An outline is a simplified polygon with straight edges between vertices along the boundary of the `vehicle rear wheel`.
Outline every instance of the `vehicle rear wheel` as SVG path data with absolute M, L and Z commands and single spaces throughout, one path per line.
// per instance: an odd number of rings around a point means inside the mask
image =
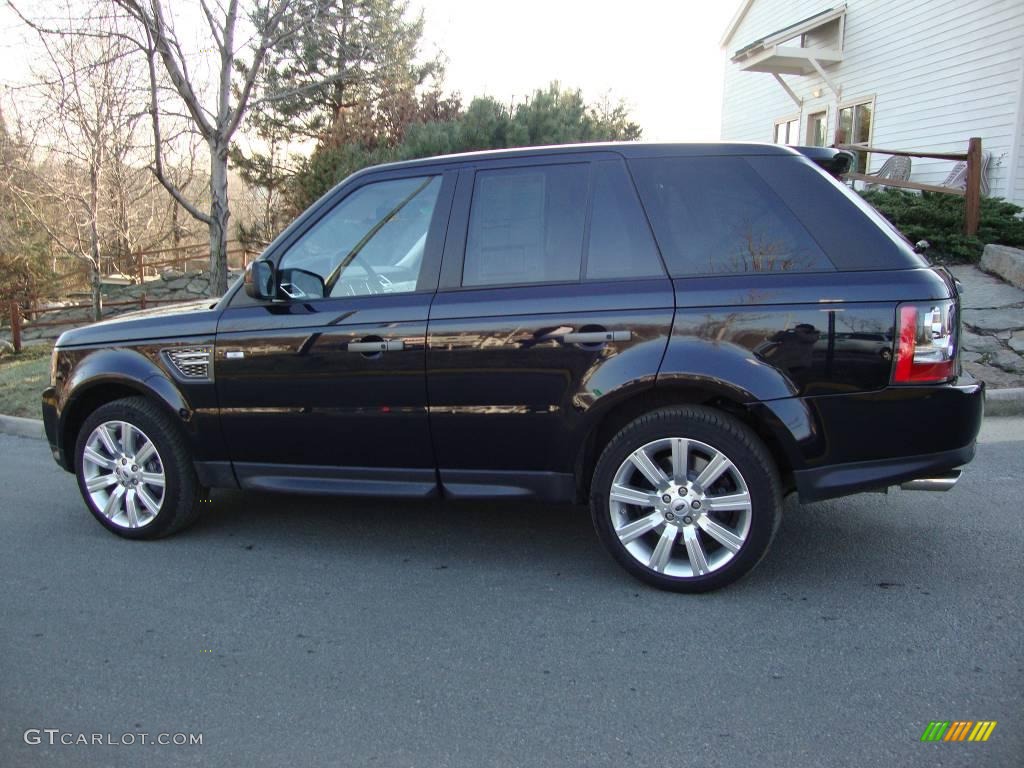
M 616 560 L 631 574 L 659 588 L 683 592 L 709 591 L 735 581 L 755 566 L 765 554 L 781 519 L 781 492 L 777 470 L 765 446 L 752 430 L 731 416 L 704 406 L 682 406 L 656 410 L 629 423 L 608 443 L 596 465 L 591 491 L 591 510 L 599 538 Z
M 206 493 L 198 482 L 185 441 L 178 428 L 168 416 L 146 398 L 134 397 L 115 401 L 100 407 L 84 421 L 76 442 L 75 467 L 80 491 L 91 512 L 106 528 L 123 537 L 135 539 L 153 539 L 176 532 L 194 521 L 199 512 L 199 498 Z

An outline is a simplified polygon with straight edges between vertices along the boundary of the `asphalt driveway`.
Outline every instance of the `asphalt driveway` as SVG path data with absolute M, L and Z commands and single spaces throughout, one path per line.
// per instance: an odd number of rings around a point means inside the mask
M 106 532 L 86 512 L 72 477 L 55 467 L 43 442 L 0 435 L 0 765 L 473 766 L 1012 766 L 1024 756 L 1024 658 L 1022 652 L 1024 565 L 1024 419 L 989 420 L 977 459 L 953 493 L 869 495 L 803 507 L 790 503 L 774 548 L 755 573 L 729 589 L 700 597 L 659 593 L 632 580 L 600 550 L 585 510 L 571 507 L 346 501 L 219 491 L 199 524 L 177 537 L 153 543 L 127 543 Z M 997 720 L 988 742 L 923 744 L 918 740 L 930 720 Z M 140 734 L 202 734 L 202 745 L 140 744 Z M 59 744 L 64 736 L 100 734 L 116 745 Z M 38 744 L 25 743 L 28 729 L 38 729 Z M 57 729 L 53 746 L 44 729 Z

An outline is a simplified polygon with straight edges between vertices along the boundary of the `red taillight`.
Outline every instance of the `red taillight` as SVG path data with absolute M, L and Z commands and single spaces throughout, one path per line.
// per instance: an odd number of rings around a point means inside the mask
M 893 375 L 893 383 L 938 383 L 953 378 L 956 371 L 956 340 L 954 304 L 950 301 L 923 304 L 905 304 L 898 307 L 898 316 L 895 365 Z

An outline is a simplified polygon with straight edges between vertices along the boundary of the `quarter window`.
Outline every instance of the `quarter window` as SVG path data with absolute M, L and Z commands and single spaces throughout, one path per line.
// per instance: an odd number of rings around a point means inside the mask
M 663 255 L 673 277 L 738 273 L 829 271 L 835 268 L 797 218 L 746 160 L 740 157 L 641 159 L 629 162 Z
M 482 286 L 579 281 L 581 269 L 589 175 L 589 164 L 569 164 L 483 171 L 476 172 L 462 282 L 463 286 Z
M 319 275 L 325 282 L 325 295 L 332 297 L 411 292 L 416 290 L 422 264 L 426 241 L 441 185 L 441 176 L 428 176 L 384 181 L 368 184 L 355 190 L 321 219 L 286 252 L 280 263 L 281 269 L 299 269 Z

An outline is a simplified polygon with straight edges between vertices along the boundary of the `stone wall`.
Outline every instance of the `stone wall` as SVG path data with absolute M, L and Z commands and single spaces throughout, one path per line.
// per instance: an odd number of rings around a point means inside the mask
M 148 306 L 163 306 L 171 301 L 194 301 L 208 297 L 210 278 L 208 271 L 196 271 L 182 272 L 168 269 L 158 277 L 141 284 L 118 285 L 114 284 L 103 284 L 102 291 L 104 305 L 103 318 L 108 319 L 140 309 L 140 300 L 143 295 L 154 302 Z M 30 322 L 25 324 L 22 335 L 23 340 L 54 339 L 66 330 L 91 323 L 91 312 L 89 308 L 76 307 L 72 308 L 57 308 L 40 312 L 36 320 L 40 322 L 60 322 L 52 326 L 35 326 Z M 69 304 L 86 304 L 91 301 L 87 293 L 73 297 Z M 228 281 L 229 285 L 242 273 L 235 271 L 229 273 Z M 111 306 L 110 302 L 132 301 L 133 305 Z M 9 329 L 5 335 L 9 336 Z

